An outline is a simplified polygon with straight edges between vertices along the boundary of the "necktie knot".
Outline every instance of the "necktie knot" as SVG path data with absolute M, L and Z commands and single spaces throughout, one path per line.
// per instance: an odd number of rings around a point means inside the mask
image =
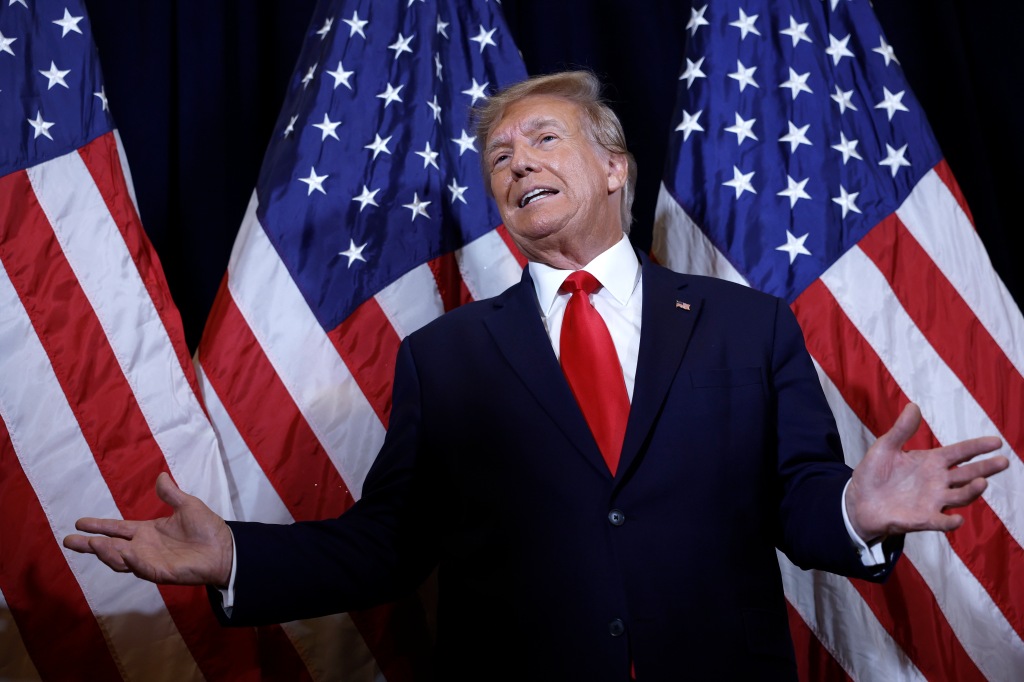
M 567 293 L 574 294 L 578 291 L 588 295 L 601 288 L 601 284 L 594 275 L 583 270 L 579 270 L 570 274 L 564 281 L 559 290 L 562 293 Z

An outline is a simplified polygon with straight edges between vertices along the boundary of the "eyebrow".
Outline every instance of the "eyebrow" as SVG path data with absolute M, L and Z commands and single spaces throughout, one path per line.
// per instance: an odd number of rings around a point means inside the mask
M 551 127 L 563 132 L 567 132 L 568 130 L 563 122 L 558 119 L 551 117 L 539 116 L 528 119 L 522 126 L 522 130 L 527 133 L 532 133 L 545 128 Z M 483 154 L 487 156 L 497 148 L 508 144 L 507 135 L 506 136 L 489 140 Z

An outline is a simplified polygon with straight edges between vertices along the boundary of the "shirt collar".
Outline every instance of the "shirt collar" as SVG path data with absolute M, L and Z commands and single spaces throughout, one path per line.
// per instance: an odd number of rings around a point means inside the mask
M 627 237 L 624 233 L 621 240 L 589 262 L 582 269 L 595 276 L 612 297 L 622 305 L 626 304 L 634 291 L 639 277 L 640 264 Z M 531 261 L 528 266 L 535 288 L 537 298 L 544 315 L 548 315 L 558 294 L 558 290 L 566 278 L 573 271 L 556 269 L 541 263 Z

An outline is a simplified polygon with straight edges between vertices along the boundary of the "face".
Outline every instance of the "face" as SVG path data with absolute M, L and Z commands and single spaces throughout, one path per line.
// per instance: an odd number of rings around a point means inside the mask
M 620 191 L 626 179 L 626 160 L 620 155 L 612 154 L 590 139 L 582 119 L 583 113 L 576 103 L 554 96 L 528 96 L 509 106 L 493 128 L 484 151 L 492 191 L 505 224 L 516 243 L 529 258 L 563 268 L 567 257 L 577 268 L 621 239 Z

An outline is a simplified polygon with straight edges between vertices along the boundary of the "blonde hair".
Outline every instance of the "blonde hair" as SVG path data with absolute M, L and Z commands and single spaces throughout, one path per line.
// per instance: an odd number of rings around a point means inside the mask
M 601 85 L 596 76 L 586 71 L 568 71 L 533 77 L 510 86 L 487 99 L 484 104 L 474 110 L 476 134 L 482 149 L 486 149 L 488 138 L 495 124 L 500 120 L 508 106 L 526 97 L 540 95 L 559 97 L 573 102 L 586 114 L 583 118 L 587 132 L 591 140 L 611 153 L 623 155 L 627 161 L 627 178 L 622 190 L 622 197 L 620 206 L 623 232 L 628 233 L 632 220 L 631 208 L 635 194 L 637 171 L 635 159 L 626 146 L 624 133 L 619 119 L 600 96 Z M 481 155 L 482 170 L 485 180 L 485 185 L 489 186 L 486 159 Z

